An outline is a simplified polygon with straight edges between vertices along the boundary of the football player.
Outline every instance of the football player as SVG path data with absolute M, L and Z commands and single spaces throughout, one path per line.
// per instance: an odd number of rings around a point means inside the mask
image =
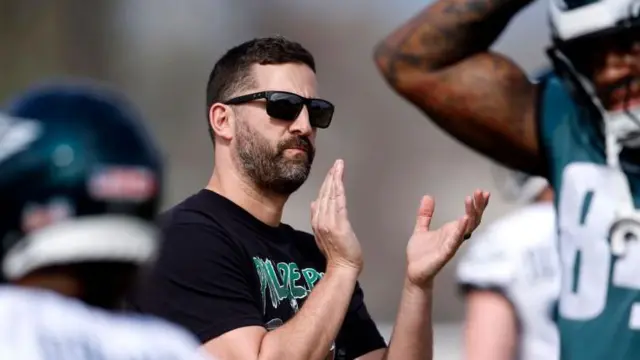
M 555 213 L 553 206 L 553 192 L 545 179 L 496 167 L 495 175 L 506 199 L 518 203 L 521 207 L 492 223 L 474 238 L 458 266 L 458 281 L 465 297 L 466 308 L 465 329 L 465 359 L 470 360 L 551 360 L 558 359 L 559 344 L 554 312 L 560 289 L 559 259 L 557 255 Z
M 640 353 L 640 233 L 638 206 L 640 202 L 640 38 L 639 3 L 633 0 L 548 0 L 553 45 L 547 50 L 555 70 L 538 82 L 530 81 L 521 68 L 506 56 L 489 49 L 510 21 L 531 0 L 437 0 L 381 42 L 375 52 L 376 63 L 390 85 L 401 95 L 423 111 L 433 122 L 470 147 L 510 167 L 546 177 L 555 190 L 557 201 L 562 282 L 558 318 L 562 360 L 639 359 Z
M 152 223 L 158 209 L 162 187 L 162 165 L 157 147 L 143 128 L 136 114 L 117 93 L 85 84 L 52 84 L 32 89 L 18 96 L 0 117 L 0 259 L 5 285 L 0 286 L 0 359 L 38 360 L 43 359 L 119 359 L 123 360 L 164 359 L 203 359 L 197 351 L 198 344 L 188 333 L 169 323 L 151 318 L 116 313 L 125 294 L 134 281 L 138 267 L 151 259 L 158 245 Z

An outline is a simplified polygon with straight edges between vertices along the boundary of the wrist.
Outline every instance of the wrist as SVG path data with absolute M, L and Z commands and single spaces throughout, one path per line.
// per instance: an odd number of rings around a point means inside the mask
M 419 311 L 430 311 L 433 298 L 433 286 L 429 286 L 417 285 L 413 283 L 408 279 L 405 279 L 401 299 L 401 308 L 420 309 Z
M 326 269 L 326 275 L 338 276 L 347 279 L 352 279 L 356 280 L 362 270 L 362 266 L 359 266 L 345 263 L 335 262 L 328 262 Z
M 405 276 L 403 288 L 404 291 L 413 294 L 428 295 L 433 292 L 433 278 L 423 283 L 417 284 L 409 278 Z

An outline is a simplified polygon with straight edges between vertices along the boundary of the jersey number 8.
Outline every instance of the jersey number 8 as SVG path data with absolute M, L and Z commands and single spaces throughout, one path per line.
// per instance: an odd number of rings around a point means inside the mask
M 589 163 L 573 163 L 565 168 L 562 185 L 559 195 L 558 204 L 560 239 L 560 250 L 562 266 L 562 288 L 560 300 L 560 315 L 567 320 L 586 321 L 595 319 L 606 309 L 609 286 L 640 292 L 640 241 L 629 241 L 625 254 L 620 257 L 612 257 L 608 239 L 611 226 L 615 219 L 615 196 L 609 168 Z M 631 305 L 628 325 L 630 329 L 640 330 L 640 302 L 636 302 Z

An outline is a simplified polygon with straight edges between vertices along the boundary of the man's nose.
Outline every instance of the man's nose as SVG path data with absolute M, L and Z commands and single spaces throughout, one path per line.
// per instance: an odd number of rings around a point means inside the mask
M 313 128 L 310 123 L 309 114 L 307 109 L 305 105 L 297 118 L 293 122 L 290 126 L 289 129 L 290 132 L 295 133 L 306 136 L 310 136 L 313 132 Z

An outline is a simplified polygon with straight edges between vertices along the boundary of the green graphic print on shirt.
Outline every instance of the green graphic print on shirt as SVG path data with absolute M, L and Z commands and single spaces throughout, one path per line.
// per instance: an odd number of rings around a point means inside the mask
M 312 268 L 306 268 L 300 269 L 296 263 L 292 262 L 281 262 L 275 263 L 269 259 L 262 259 L 258 257 L 253 257 L 253 261 L 260 281 L 260 290 L 263 303 L 263 314 L 266 313 L 267 299 L 267 289 L 269 293 L 270 304 L 274 309 L 278 308 L 282 301 L 289 300 L 294 313 L 298 311 L 298 304 L 297 300 L 303 299 L 307 297 L 317 282 L 321 279 L 324 274 Z
M 298 300 L 306 298 L 310 293 L 317 282 L 324 276 L 324 272 L 319 272 L 313 268 L 306 268 L 300 269 L 296 263 L 292 262 L 274 262 L 269 259 L 262 259 L 258 257 L 253 257 L 254 265 L 260 281 L 260 289 L 263 306 L 263 314 L 266 315 L 267 311 L 267 305 L 269 302 L 273 309 L 277 309 L 284 300 L 288 300 L 291 308 L 294 314 L 299 311 Z M 283 325 L 284 321 L 278 317 L 274 317 L 267 321 L 265 326 L 268 331 L 274 330 Z M 333 341 L 325 360 L 335 360 L 335 342 Z M 267 301 L 267 289 L 269 297 L 270 301 Z

